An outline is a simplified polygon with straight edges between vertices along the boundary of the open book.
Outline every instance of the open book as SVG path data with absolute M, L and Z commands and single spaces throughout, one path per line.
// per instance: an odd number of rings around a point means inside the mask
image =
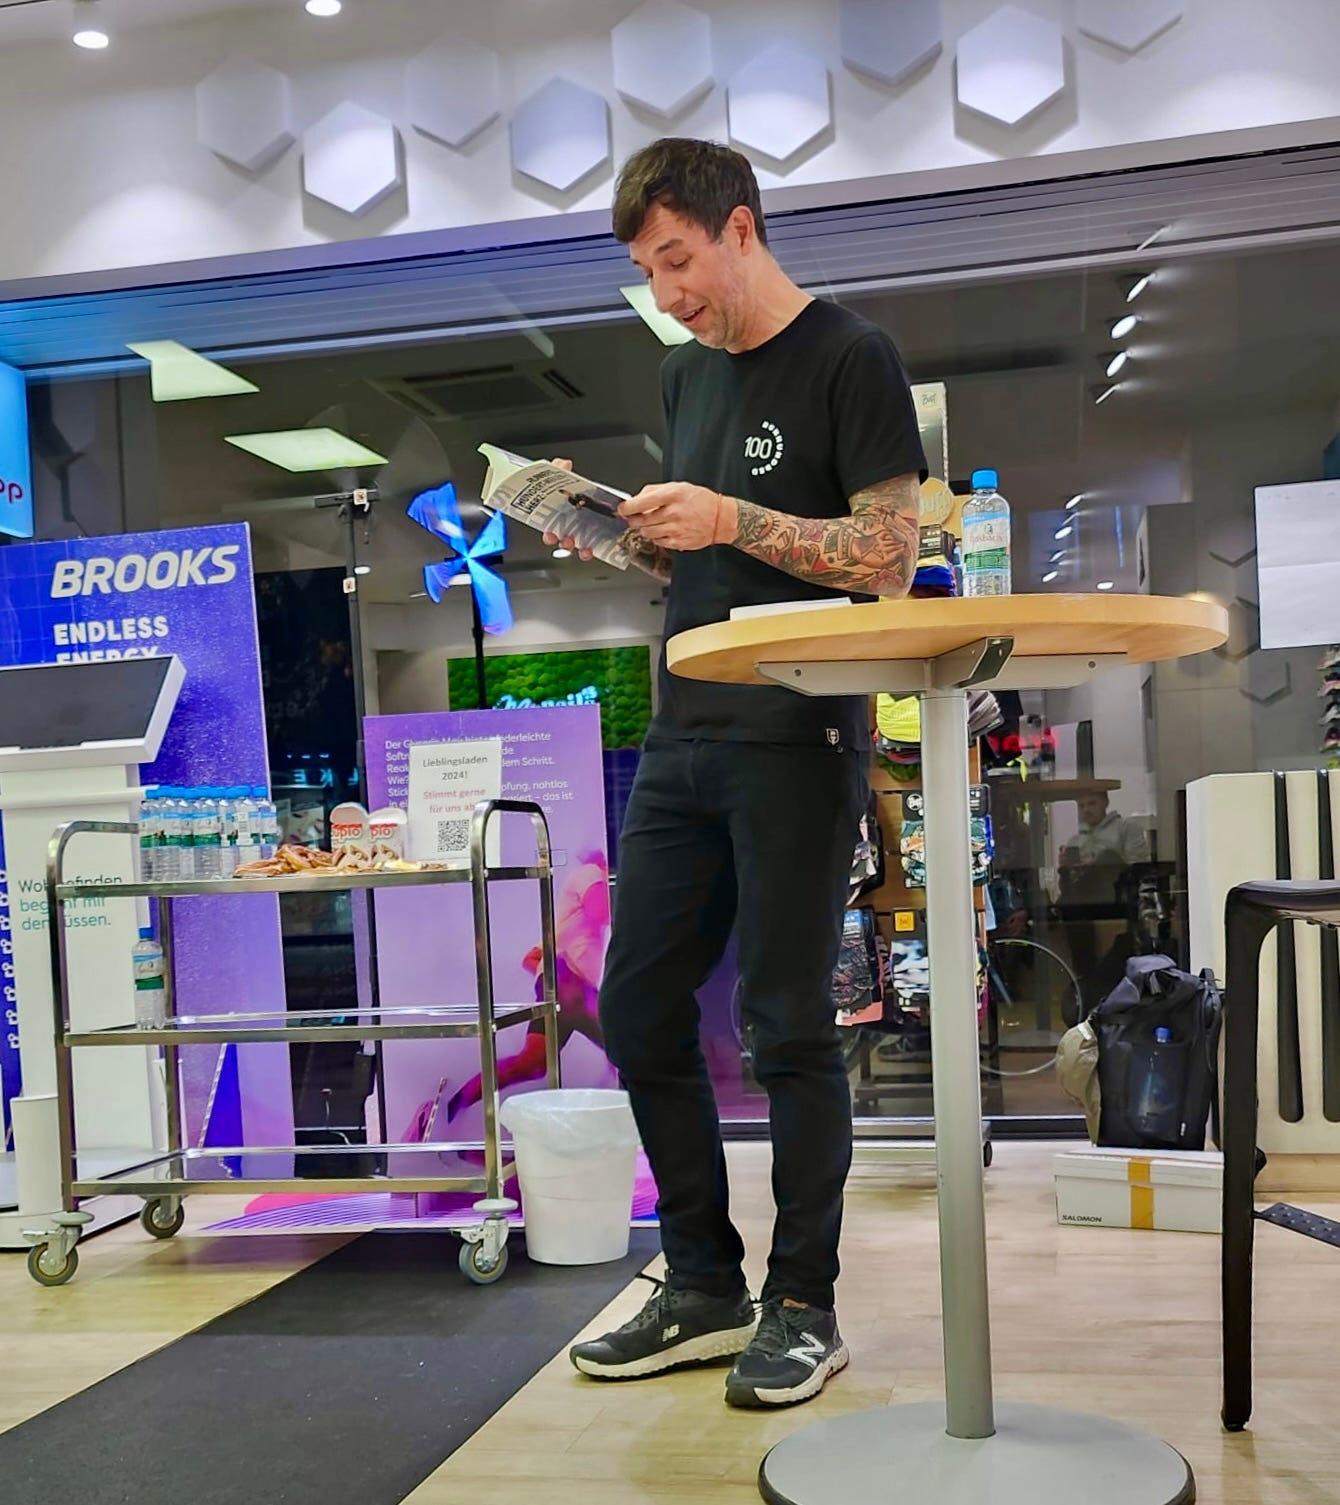
M 598 484 L 545 461 L 533 462 L 486 443 L 478 448 L 489 465 L 481 498 L 485 505 L 541 532 L 574 539 L 577 548 L 589 550 L 600 560 L 624 570 L 631 563 L 627 545 L 628 525 L 616 513 L 627 494 Z

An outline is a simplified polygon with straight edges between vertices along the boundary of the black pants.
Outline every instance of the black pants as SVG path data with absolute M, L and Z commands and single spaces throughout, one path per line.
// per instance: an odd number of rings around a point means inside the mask
M 744 1019 L 753 1030 L 755 1074 L 769 1095 L 776 1221 L 764 1299 L 788 1298 L 832 1308 L 844 1184 L 851 1157 L 851 1106 L 829 987 L 840 943 L 844 902 L 866 785 L 863 759 L 856 751 L 743 743 L 652 739 L 644 752 L 621 835 L 613 931 L 599 1004 L 607 1051 L 624 1081 L 660 1193 L 662 1237 L 672 1285 L 725 1296 L 743 1290 L 742 1242 L 729 1217 L 727 1179 L 717 1110 L 700 1041 L 696 991 L 717 965 L 737 919 Z

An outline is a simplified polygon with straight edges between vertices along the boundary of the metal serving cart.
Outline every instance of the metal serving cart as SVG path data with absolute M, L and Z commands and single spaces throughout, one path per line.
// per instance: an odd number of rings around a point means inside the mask
M 317 872 L 292 876 L 99 885 L 65 882 L 63 863 L 70 840 L 91 833 L 137 836 L 134 823 L 76 821 L 57 828 L 48 850 L 47 889 L 56 1054 L 62 1208 L 46 1228 L 27 1230 L 29 1272 L 41 1285 L 63 1285 L 77 1270 L 79 1235 L 92 1216 L 80 1210 L 80 1200 L 112 1192 L 144 1198 L 141 1223 L 152 1237 L 171 1238 L 182 1226 L 187 1195 L 311 1191 L 313 1180 L 270 1173 L 264 1161 L 349 1153 L 343 1145 L 192 1147 L 183 1144 L 179 1051 L 189 1045 L 310 1041 L 374 1041 L 478 1037 L 485 1125 L 483 1143 L 383 1143 L 377 1153 L 424 1162 L 410 1174 L 322 1178 L 321 1191 L 338 1193 L 374 1191 L 483 1193 L 473 1209 L 484 1218 L 479 1226 L 462 1230 L 461 1269 L 477 1285 L 500 1279 L 507 1265 L 508 1216 L 518 1205 L 503 1193 L 511 1166 L 498 1132 L 497 1034 L 506 1029 L 543 1021 L 548 1086 L 560 1085 L 552 858 L 548 826 L 542 808 L 528 801 L 482 801 L 473 812 L 469 864 L 407 872 Z M 178 898 L 395 888 L 462 883 L 472 885 L 477 1004 L 377 1005 L 360 1011 L 244 1012 L 203 1015 L 177 1015 L 173 989 L 173 901 Z M 145 899 L 152 903 L 165 962 L 165 1021 L 161 1029 L 124 1026 L 85 1031 L 71 1029 L 65 918 L 66 903 L 91 898 Z M 72 1053 L 79 1048 L 163 1047 L 167 1150 L 112 1175 L 81 1175 L 76 1140 Z M 543 1000 L 498 1004 L 494 996 L 489 895 L 492 883 L 533 880 L 539 884 Z M 486 860 L 488 828 L 496 816 L 509 813 L 529 816 L 535 837 L 535 861 L 529 866 L 490 866 Z M 432 1175 L 430 1165 L 443 1150 L 483 1153 L 483 1175 Z M 257 1172 L 238 1176 L 192 1174 L 193 1168 L 220 1161 L 251 1162 Z

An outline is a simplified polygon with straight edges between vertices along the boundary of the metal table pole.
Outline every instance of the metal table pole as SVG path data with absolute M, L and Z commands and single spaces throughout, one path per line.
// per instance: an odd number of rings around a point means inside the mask
M 927 904 L 946 1400 L 855 1412 L 804 1427 L 773 1448 L 761 1464 L 758 1489 L 768 1505 L 822 1505 L 859 1500 L 868 1505 L 1131 1505 L 1191 1505 L 1196 1495 L 1190 1467 L 1176 1451 L 1149 1433 L 1104 1418 L 1023 1403 L 994 1404 L 992 1395 L 981 1131 L 980 1063 L 976 1014 L 976 936 L 973 928 L 965 686 L 989 682 L 1005 661 L 1001 656 L 989 671 L 961 673 L 953 662 L 925 665 L 922 714 L 923 785 L 926 826 Z M 850 690 L 837 676 L 825 692 Z M 834 671 L 839 665 L 811 665 L 810 672 Z
M 986 1438 L 995 1432 L 992 1397 L 977 1013 L 977 937 L 973 912 L 966 691 L 956 688 L 926 692 L 922 702 L 922 771 L 927 840 L 926 888 L 931 1008 L 932 1060 L 948 1435 L 958 1438 Z

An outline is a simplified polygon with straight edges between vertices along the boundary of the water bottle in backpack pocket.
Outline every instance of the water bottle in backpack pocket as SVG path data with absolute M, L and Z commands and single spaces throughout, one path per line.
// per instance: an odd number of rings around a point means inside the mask
M 1173 1146 L 1180 1143 L 1183 1131 L 1182 1110 L 1186 1079 L 1187 1046 L 1173 1040 L 1171 1028 L 1157 1026 L 1151 1040 L 1127 1044 L 1130 1075 L 1127 1090 L 1130 1121 L 1144 1144 Z

